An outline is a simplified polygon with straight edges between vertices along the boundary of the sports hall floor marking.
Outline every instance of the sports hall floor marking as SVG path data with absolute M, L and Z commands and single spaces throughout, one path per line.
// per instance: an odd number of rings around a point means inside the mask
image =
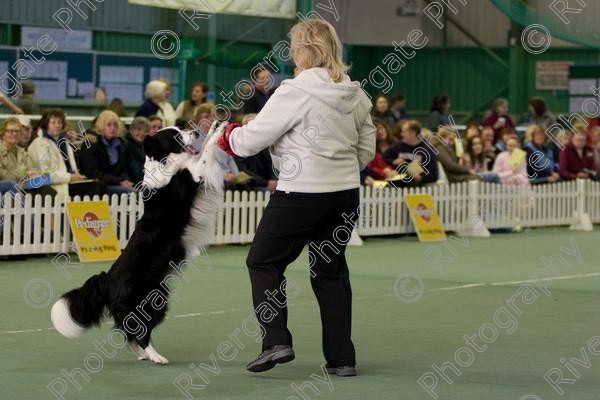
M 521 281 L 510 281 L 483 283 L 476 283 L 432 289 L 425 290 L 431 292 L 456 290 L 487 286 L 507 286 L 519 284 L 536 282 L 536 280 L 523 280 Z M 176 315 L 170 317 L 166 317 L 166 319 L 173 318 L 186 318 L 202 316 L 222 314 L 243 311 L 240 309 L 231 309 L 227 310 L 222 310 Z M 0 332 L 1 335 L 42 332 L 48 330 L 56 330 L 52 327 L 42 328 L 19 330 L 4 331 Z M 552 280 L 566 280 L 600 276 L 600 272 L 596 272 L 594 273 L 561 276 L 552 278 Z M 354 297 L 354 300 L 358 300 L 388 297 L 393 297 L 395 294 L 384 294 L 386 295 L 362 296 L 358 296 Z M 315 300 L 309 302 L 295 303 L 287 304 L 290 306 L 307 305 L 316 304 Z M 112 321 L 107 321 L 103 324 L 112 324 Z

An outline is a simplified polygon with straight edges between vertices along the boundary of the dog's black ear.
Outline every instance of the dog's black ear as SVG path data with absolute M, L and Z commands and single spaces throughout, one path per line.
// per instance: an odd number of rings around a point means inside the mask
M 159 142 L 157 138 L 153 136 L 147 135 L 144 140 L 143 145 L 145 154 L 150 157 L 153 157 L 155 154 L 159 145 Z

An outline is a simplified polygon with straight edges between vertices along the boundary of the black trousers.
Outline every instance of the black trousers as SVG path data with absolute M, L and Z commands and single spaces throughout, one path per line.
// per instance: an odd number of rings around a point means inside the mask
M 273 345 L 292 344 L 292 336 L 287 327 L 287 303 L 284 272 L 287 266 L 299 256 L 305 245 L 309 242 L 309 256 L 312 288 L 315 294 L 320 308 L 322 327 L 322 342 L 325 359 L 331 367 L 355 365 L 355 351 L 351 338 L 351 290 L 348 268 L 345 257 L 346 246 L 358 217 L 359 189 L 352 189 L 343 191 L 327 193 L 290 193 L 275 191 L 271 196 L 258 227 L 247 260 L 252 287 L 253 302 L 258 321 L 264 329 L 263 349 Z M 266 312 L 268 303 L 276 312 Z

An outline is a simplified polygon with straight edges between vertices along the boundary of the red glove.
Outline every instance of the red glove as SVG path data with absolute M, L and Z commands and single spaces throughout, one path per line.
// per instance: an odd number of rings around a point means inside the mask
M 233 122 L 228 124 L 224 131 L 222 136 L 218 138 L 217 143 L 220 148 L 224 151 L 231 156 L 235 156 L 232 150 L 229 142 L 231 133 L 235 128 L 243 126 L 237 122 Z

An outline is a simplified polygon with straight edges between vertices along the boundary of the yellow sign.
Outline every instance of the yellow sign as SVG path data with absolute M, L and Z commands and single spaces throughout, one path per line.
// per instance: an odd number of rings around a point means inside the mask
M 70 224 L 79 257 L 81 262 L 102 261 L 106 261 L 115 260 L 121 253 L 120 246 L 117 239 L 110 214 L 108 203 L 104 201 L 90 201 L 88 202 L 70 202 L 66 204 Z
M 435 210 L 432 196 L 427 194 L 419 195 L 414 195 L 410 194 L 405 196 L 405 201 L 408 207 L 411 218 L 415 226 L 420 241 L 441 241 L 446 240 L 446 235 L 436 210 Z

